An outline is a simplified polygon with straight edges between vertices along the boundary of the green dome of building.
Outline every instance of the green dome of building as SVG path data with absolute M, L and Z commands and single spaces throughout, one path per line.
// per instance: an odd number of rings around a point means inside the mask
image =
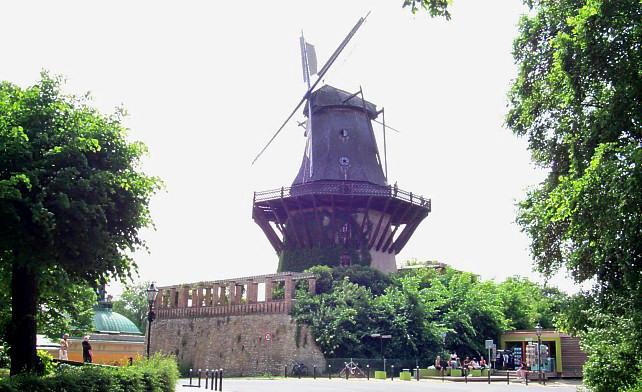
M 137 327 L 131 320 L 116 312 L 114 312 L 110 306 L 106 306 L 103 304 L 94 307 L 94 311 L 93 322 L 95 331 L 99 333 L 114 333 L 130 335 L 143 335 Z

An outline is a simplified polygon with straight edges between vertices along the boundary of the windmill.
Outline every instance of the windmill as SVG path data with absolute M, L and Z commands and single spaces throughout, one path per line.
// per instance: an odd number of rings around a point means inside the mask
M 328 85 L 315 89 L 330 67 L 368 16 L 359 20 L 319 72 L 317 80 L 312 85 L 310 79 L 315 72 L 316 58 L 313 54 L 313 47 L 301 36 L 301 45 L 304 79 L 309 87 L 299 103 L 256 158 L 255 162 L 304 103 L 305 126 L 306 146 L 300 168 L 291 186 L 267 191 L 254 192 L 252 216 L 279 256 L 279 271 L 300 271 L 315 265 L 368 265 L 384 272 L 396 271 L 395 255 L 401 251 L 421 222 L 431 211 L 430 200 L 390 185 L 387 178 L 387 158 L 383 168 L 372 124 L 382 114 L 384 134 L 384 159 L 385 155 L 385 117 L 383 110 L 377 111 L 376 105 L 365 100 L 361 88 L 353 94 Z

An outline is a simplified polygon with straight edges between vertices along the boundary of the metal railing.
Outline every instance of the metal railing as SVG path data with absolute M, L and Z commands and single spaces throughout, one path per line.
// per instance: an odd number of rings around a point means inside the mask
M 313 194 L 318 195 L 362 196 L 369 196 L 390 197 L 405 201 L 420 206 L 426 206 L 430 209 L 431 200 L 415 194 L 402 190 L 395 186 L 382 186 L 364 183 L 340 182 L 314 182 L 305 184 L 263 191 L 254 192 L 254 202 L 260 202 L 295 196 L 301 196 Z

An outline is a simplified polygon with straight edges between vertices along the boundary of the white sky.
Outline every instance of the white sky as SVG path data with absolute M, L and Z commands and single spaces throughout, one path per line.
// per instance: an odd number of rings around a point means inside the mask
M 324 79 L 326 83 L 351 92 L 362 86 L 366 99 L 386 109 L 386 121 L 402 133 L 388 132 L 389 183 L 432 199 L 433 210 L 397 258 L 399 263 L 410 258 L 442 261 L 459 269 L 498 279 L 519 273 L 541 281 L 532 270 L 527 238 L 514 223 L 515 201 L 523 198 L 525 188 L 540 181 L 545 175 L 531 164 L 525 143 L 503 127 L 509 82 L 517 73 L 510 53 L 519 15 L 527 11 L 518 0 L 455 0 L 450 22 L 400 8 L 403 0 L 365 1 L 295 1 L 247 2 L 220 1 L 7 2 L 0 3 L 0 34 L 3 38 L 0 78 L 24 86 L 35 83 L 42 68 L 67 76 L 68 92 L 92 91 L 96 106 L 106 113 L 122 103 L 131 114 L 126 123 L 133 139 L 143 141 L 151 150 L 144 170 L 163 179 L 168 189 L 154 198 L 151 207 L 157 230 L 143 232 L 152 254 L 137 254 L 141 280 L 154 280 L 163 285 L 276 272 L 277 256 L 251 216 L 252 192 L 290 185 L 299 168 L 305 142 L 301 131 L 292 120 L 255 166 L 249 164 L 304 94 L 298 39 L 302 28 L 308 41 L 316 46 L 320 68 L 361 15 L 373 12 Z M 552 282 L 569 291 L 577 291 L 571 282 L 559 277 Z M 304 119 L 300 111 L 293 120 Z

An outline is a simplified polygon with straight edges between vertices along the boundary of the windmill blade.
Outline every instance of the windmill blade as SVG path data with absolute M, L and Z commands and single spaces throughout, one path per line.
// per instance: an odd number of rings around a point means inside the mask
M 286 119 L 266 145 L 259 153 L 252 162 L 251 165 L 253 165 L 274 140 L 305 101 L 309 98 L 311 93 L 337 58 L 354 35 L 369 15 L 370 11 L 365 16 L 359 19 L 359 20 L 351 30 L 346 37 L 328 60 L 319 73 L 316 81 L 306 92 L 303 97 L 292 112 Z
M 288 122 L 294 115 L 309 96 L 311 90 L 308 90 L 304 96 L 296 106 L 292 113 L 288 116 L 284 122 L 277 131 L 268 142 L 266 145 L 259 153 L 252 162 L 252 166 L 254 164 L 263 153 L 269 146 L 285 126 Z

